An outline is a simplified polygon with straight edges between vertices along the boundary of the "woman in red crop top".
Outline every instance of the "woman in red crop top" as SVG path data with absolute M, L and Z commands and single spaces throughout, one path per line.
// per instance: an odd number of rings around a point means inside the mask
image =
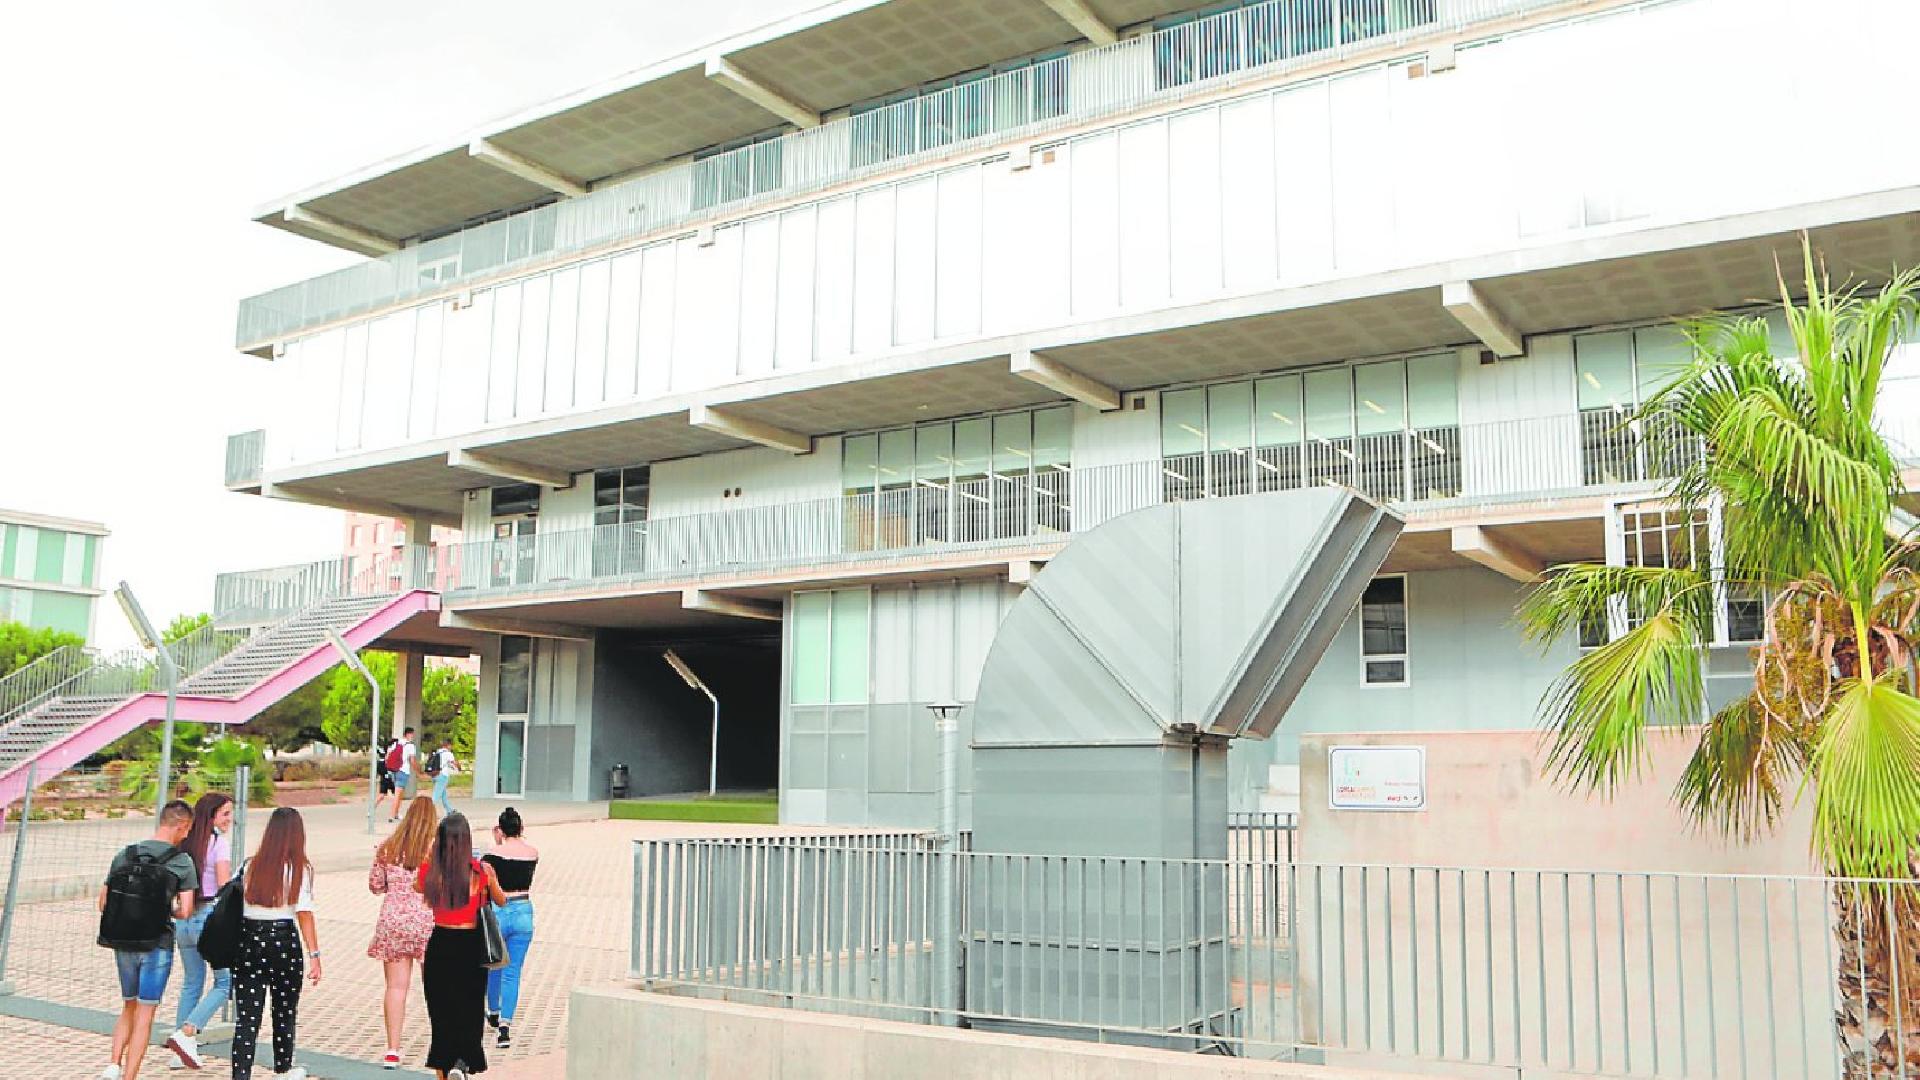
M 479 906 L 485 902 L 503 903 L 505 898 L 492 868 L 473 858 L 471 831 L 465 816 L 455 812 L 440 823 L 432 853 L 420 866 L 415 886 L 434 913 L 434 928 L 426 949 L 422 979 L 432 1037 L 426 1062 L 441 1080 L 464 1080 L 487 1069 L 482 1039 L 486 987 L 485 948 L 477 923 Z

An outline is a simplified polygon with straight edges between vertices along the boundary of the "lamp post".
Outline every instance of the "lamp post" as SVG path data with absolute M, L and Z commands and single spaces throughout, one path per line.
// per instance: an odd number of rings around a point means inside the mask
M 663 657 L 688 686 L 704 694 L 712 703 L 712 722 L 709 769 L 709 797 L 717 794 L 717 765 L 720 718 L 720 707 L 716 696 L 675 651 L 668 649 Z
M 333 628 L 327 627 L 326 633 L 328 640 L 347 666 L 367 682 L 371 690 L 370 739 L 369 787 L 366 826 L 368 834 L 374 833 L 378 795 L 379 741 L 379 716 L 381 705 L 381 693 L 377 680 L 358 655 Z
M 177 690 L 179 670 L 170 652 L 148 619 L 127 583 L 123 579 L 114 591 L 114 595 L 143 647 L 154 651 L 165 682 L 166 693 L 163 732 L 158 770 L 155 811 L 157 819 L 167 800 L 170 782 L 172 741 L 174 736 Z
M 958 953 L 957 902 L 957 867 L 960 856 L 958 800 L 959 756 L 960 749 L 958 716 L 964 706 L 958 701 L 945 700 L 928 704 L 940 737 L 939 823 L 936 839 L 938 888 L 935 963 L 940 976 L 936 993 L 942 1023 L 948 1026 L 958 1026 L 963 971 Z

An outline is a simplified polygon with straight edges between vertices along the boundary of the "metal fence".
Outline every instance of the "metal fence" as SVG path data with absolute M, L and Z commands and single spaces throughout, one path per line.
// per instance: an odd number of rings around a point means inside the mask
M 922 846 L 837 848 L 796 839 L 776 845 L 727 839 L 643 841 L 636 845 L 630 974 L 656 988 L 869 1016 L 936 1022 L 943 1014 L 935 916 L 941 880 L 950 872 L 958 900 L 959 1018 L 972 1026 L 1268 1058 L 1319 1060 L 1403 1059 L 1426 1068 L 1673 1077 L 1920 1077 L 1920 884 L 1723 875 L 1287 863 L 1242 847 L 1226 861 L 939 853 Z
M 230 488 L 261 482 L 264 465 L 265 441 L 265 429 L 255 429 L 229 436 L 226 444 L 225 484 Z
M 238 346 L 251 348 L 314 326 L 563 257 L 835 185 L 938 156 L 1025 138 L 1350 55 L 1355 52 L 1447 34 L 1561 4 L 1566 0 L 1270 0 L 865 111 L 476 226 L 242 301 L 236 331 Z
M 30 783 L 27 797 L 7 810 L 0 846 L 0 988 L 25 997 L 116 1013 L 121 1003 L 106 952 L 96 944 L 98 917 L 95 898 L 114 856 L 127 845 L 152 836 L 154 799 L 150 772 L 119 769 L 69 770 L 53 778 Z M 169 790 L 191 802 L 204 792 L 219 791 L 234 799 L 233 850 L 244 852 L 247 838 L 249 770 L 211 773 L 189 766 L 175 769 Z

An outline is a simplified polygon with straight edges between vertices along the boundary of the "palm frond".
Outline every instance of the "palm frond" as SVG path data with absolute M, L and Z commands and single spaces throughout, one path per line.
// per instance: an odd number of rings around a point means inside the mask
M 1920 853 L 1920 699 L 1897 688 L 1890 680 L 1853 680 L 1842 689 L 1828 714 L 1812 762 L 1817 778 L 1814 830 L 1814 845 L 1830 869 L 1846 876 L 1904 878 L 1910 875 L 1913 858 Z
M 1555 567 L 1525 596 L 1517 615 L 1526 638 L 1547 645 L 1587 625 L 1607 622 L 1616 606 L 1630 614 L 1673 608 L 1701 634 L 1710 636 L 1712 613 L 1711 579 L 1704 571 L 1685 567 L 1622 566 L 1576 562 Z
M 1803 774 L 1811 749 L 1802 730 L 1785 717 L 1772 713 L 1751 694 L 1723 707 L 1704 727 L 1695 750 L 1675 788 L 1674 799 L 1697 826 L 1712 827 L 1743 840 L 1752 840 L 1770 830 L 1778 821 L 1788 787 Z
M 1646 758 L 1647 728 L 1698 723 L 1704 703 L 1701 645 L 1704 639 L 1697 623 L 1669 606 L 1652 614 L 1634 628 L 1582 656 L 1550 685 L 1540 704 L 1540 714 L 1552 731 L 1548 768 L 1561 783 L 1608 792 L 1635 774 Z

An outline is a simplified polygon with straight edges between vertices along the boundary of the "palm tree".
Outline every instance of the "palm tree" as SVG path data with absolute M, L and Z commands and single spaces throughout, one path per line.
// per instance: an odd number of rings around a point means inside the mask
M 1920 643 L 1920 547 L 1909 516 L 1897 504 L 1905 492 L 1899 462 L 1876 426 L 1875 409 L 1887 356 L 1920 315 L 1920 275 L 1900 274 L 1878 292 L 1829 288 L 1806 252 L 1804 302 L 1794 303 L 1782 282 L 1783 309 L 1797 356 L 1775 357 L 1764 317 L 1720 316 L 1686 326 L 1694 357 L 1634 418 L 1653 461 L 1672 463 L 1674 476 L 1660 497 L 1672 507 L 1720 509 L 1722 543 L 1715 559 L 1702 550 L 1662 566 L 1568 565 L 1557 568 L 1523 602 L 1519 618 L 1529 637 L 1549 641 L 1584 627 L 1608 625 L 1611 638 L 1576 661 L 1551 684 L 1539 707 L 1551 741 L 1548 771 L 1570 786 L 1605 793 L 1638 771 L 1653 729 L 1699 724 L 1697 746 L 1673 796 L 1694 823 L 1745 840 L 1771 831 L 1790 797 L 1804 786 L 1813 799 L 1813 850 L 1832 877 L 1864 880 L 1834 887 L 1841 1032 L 1846 1076 L 1895 1076 L 1899 1044 L 1907 1050 L 1909 1073 L 1920 1067 L 1920 889 L 1899 885 L 1920 876 L 1920 698 L 1916 698 L 1916 643 Z M 1764 634 L 1754 653 L 1752 693 L 1708 716 L 1703 667 L 1720 600 L 1730 595 L 1765 602 Z

